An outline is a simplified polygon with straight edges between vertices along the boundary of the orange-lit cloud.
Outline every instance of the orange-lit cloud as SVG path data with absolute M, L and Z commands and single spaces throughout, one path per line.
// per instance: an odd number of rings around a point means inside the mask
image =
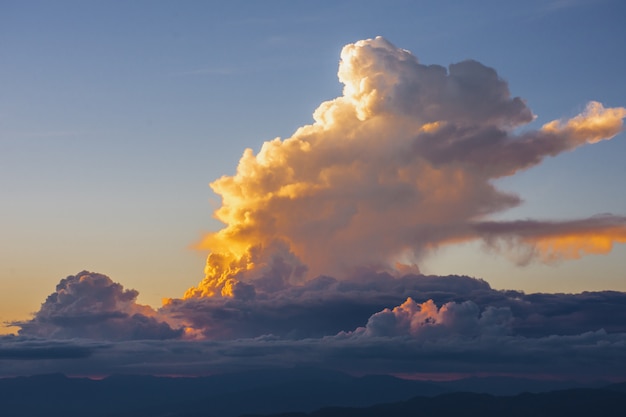
M 553 121 L 542 126 L 541 131 L 551 133 L 558 135 L 564 135 L 568 137 L 573 146 L 577 146 L 585 142 L 590 143 L 594 143 L 611 138 L 623 130 L 623 125 L 622 119 L 626 117 L 626 108 L 604 108 L 602 104 L 598 102 L 592 101 L 587 106 L 584 112 L 577 116 L 567 121 Z
M 626 243 L 626 217 L 607 215 L 580 220 L 556 222 L 542 222 L 529 220 L 513 222 L 485 222 L 475 227 L 480 234 L 491 247 L 503 250 L 512 255 L 518 263 L 524 264 L 535 258 L 539 259 L 544 262 L 551 262 L 568 259 L 578 259 L 587 254 L 605 254 L 611 251 L 615 243 Z
M 496 189 L 492 179 L 514 174 L 541 162 L 543 158 L 613 137 L 622 131 L 626 108 L 605 108 L 598 102 L 590 102 L 585 111 L 571 119 L 547 123 L 538 130 L 517 134 L 513 130 L 533 120 L 534 116 L 521 98 L 511 96 L 507 84 L 493 69 L 471 60 L 444 67 L 421 64 L 415 56 L 380 37 L 345 46 L 341 54 L 338 76 L 344 86 L 343 95 L 320 105 L 314 113 L 314 123 L 300 128 L 289 138 L 266 141 L 256 155 L 250 148 L 244 152 L 234 176 L 223 176 L 210 185 L 223 202 L 214 215 L 225 227 L 204 237 L 197 247 L 210 252 L 203 282 L 186 292 L 185 298 L 208 296 L 254 297 L 257 290 L 297 284 L 321 274 L 342 275 L 361 265 L 380 270 L 393 270 L 396 263 L 415 264 L 430 250 L 438 246 L 482 237 L 474 225 L 489 220 L 489 216 L 520 204 L 520 198 Z M 614 242 L 623 242 L 623 236 L 604 231 L 579 233 L 563 228 L 559 233 L 541 238 L 519 236 L 522 242 L 531 244 L 546 259 L 601 252 L 600 247 L 607 248 Z M 616 219 L 618 229 L 626 224 L 622 218 Z M 584 243 L 593 235 L 594 243 Z

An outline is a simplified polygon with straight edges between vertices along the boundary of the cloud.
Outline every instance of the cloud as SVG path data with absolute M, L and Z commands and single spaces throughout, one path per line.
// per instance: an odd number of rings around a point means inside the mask
M 443 121 L 463 125 L 487 125 L 511 127 L 530 122 L 534 116 L 519 97 L 511 98 L 507 83 L 499 77 L 495 70 L 473 60 L 450 65 L 448 69 L 438 65 L 422 65 L 409 51 L 397 48 L 381 37 L 346 45 L 341 52 L 341 61 L 338 73 L 339 80 L 344 84 L 343 97 L 331 102 L 342 107 L 346 101 L 359 120 L 366 120 L 377 115 L 408 116 L 417 128 L 431 123 Z M 321 106 L 316 114 L 322 116 L 320 109 L 327 110 Z
M 151 307 L 135 303 L 138 292 L 134 290 L 124 290 L 123 286 L 114 282 L 105 275 L 83 271 L 61 280 L 56 289 L 46 300 L 31 320 L 12 324 L 22 327 L 18 334 L 23 335 L 61 339 L 77 337 L 84 338 L 112 340 L 145 339 L 164 339 L 181 337 L 182 329 L 172 329 L 168 323 L 159 320 L 156 313 Z
M 160 340 L 142 340 L 117 342 L 103 348 L 92 349 L 90 357 L 33 361 L 0 359 L 0 375 L 9 375 L 60 372 L 72 375 L 149 374 L 196 376 L 245 370 L 301 366 L 335 369 L 356 374 L 476 374 L 487 375 L 492 374 L 557 376 L 563 378 L 622 378 L 626 373 L 626 333 L 609 333 L 599 330 L 576 335 L 559 335 L 539 337 L 525 337 L 517 335 L 484 335 L 473 337 L 441 337 L 430 339 L 402 336 L 372 336 L 345 334 L 320 338 L 298 339 L 283 339 L 276 337 L 248 338 L 216 341 Z M 74 339 L 66 343 L 80 350 L 88 342 Z M 20 342 L 0 337 L 0 346 Z M 41 345 L 55 343 L 49 340 L 40 340 Z
M 499 328 L 517 334 L 528 336 L 548 336 L 552 334 L 578 334 L 603 328 L 611 332 L 626 332 L 626 294 L 608 291 L 578 294 L 526 294 L 516 291 L 501 291 L 493 289 L 483 280 L 460 276 L 434 276 L 412 275 L 396 276 L 364 269 L 357 272 L 352 278 L 339 280 L 328 276 L 322 276 L 297 286 L 281 287 L 271 291 L 261 291 L 251 297 L 195 297 L 188 299 L 173 299 L 157 311 L 135 303 L 137 292 L 125 289 L 104 275 L 85 272 L 64 278 L 31 320 L 13 324 L 21 326 L 20 335 L 53 339 L 77 338 L 114 341 L 148 339 L 173 339 L 196 337 L 217 340 L 271 336 L 291 340 L 326 337 L 364 327 L 373 332 L 377 322 L 387 315 L 396 315 L 399 328 L 406 330 L 407 323 L 414 323 L 407 333 L 420 331 L 425 335 L 438 335 L 437 331 L 415 326 L 417 316 L 403 319 L 400 313 L 433 312 L 425 317 L 442 330 L 448 329 L 460 312 L 465 312 L 474 332 L 483 329 L 486 320 L 497 312 L 504 314 Z M 435 304 L 444 306 L 437 310 Z
M 410 296 L 404 303 L 392 309 L 386 309 L 371 316 L 364 328 L 357 329 L 356 334 L 363 334 L 367 336 L 396 336 L 409 335 L 430 340 L 443 336 L 447 337 L 456 336 L 470 337 L 487 334 L 505 334 L 510 331 L 511 313 L 508 308 L 500 308 L 488 307 L 481 313 L 477 304 L 472 301 L 465 301 L 461 303 L 449 302 L 438 308 L 432 299 L 422 303 L 416 303 Z
M 622 131 L 626 108 L 607 108 L 594 101 L 572 119 L 552 121 L 535 130 L 518 129 L 535 118 L 523 99 L 511 96 L 507 83 L 491 68 L 472 60 L 446 66 L 421 64 L 415 56 L 379 37 L 345 46 L 337 73 L 344 86 L 342 96 L 321 104 L 314 113 L 315 123 L 301 127 L 289 138 L 265 142 L 258 153 L 246 149 L 234 175 L 221 177 L 210 185 L 223 202 L 214 214 L 224 228 L 204 236 L 198 247 L 209 251 L 203 280 L 180 298 L 168 299 L 158 311 L 136 303 L 137 294 L 103 275 L 84 271 L 62 280 L 31 320 L 13 324 L 22 327 L 18 336 L 0 338 L 0 375 L 32 373 L 36 362 L 38 371 L 85 374 L 146 373 L 197 375 L 267 366 L 322 366 L 358 373 L 554 373 L 564 376 L 626 376 L 626 356 L 626 293 L 606 291 L 577 294 L 530 294 L 492 289 L 486 281 L 463 276 L 434 277 L 419 274 L 419 264 L 434 247 L 478 239 L 523 263 L 535 260 L 549 262 L 611 251 L 613 243 L 626 243 L 626 217 L 612 214 L 572 220 L 493 221 L 492 215 L 521 204 L 521 198 L 497 189 L 493 180 L 533 167 L 547 157 L 612 138 Z
M 82 311 L 88 319 L 78 325 L 65 317 L 51 332 L 40 311 L 20 335 L 0 337 L 0 376 L 55 372 L 78 375 L 139 374 L 201 375 L 271 367 L 316 366 L 356 373 L 442 374 L 503 373 L 512 375 L 551 374 L 561 377 L 624 377 L 626 369 L 616 364 L 626 363 L 626 293 L 608 291 L 577 294 L 530 294 L 492 289 L 485 281 L 468 277 L 409 275 L 398 277 L 370 270 L 362 270 L 350 279 L 319 277 L 301 285 L 283 288 L 274 292 L 261 292 L 253 298 L 221 297 L 197 297 L 174 300 L 153 314 L 170 322 L 185 323 L 202 338 L 187 340 L 179 330 L 173 338 L 143 338 L 126 330 L 134 324 L 132 320 L 115 330 L 110 323 L 102 326 L 101 319 L 103 310 L 118 311 L 133 310 L 132 305 L 126 306 L 137 295 L 132 291 L 124 297 L 125 290 L 102 275 L 92 273 L 80 274 L 61 281 L 57 294 L 83 279 L 91 289 L 69 289 L 82 300 L 53 307 L 51 302 L 43 303 L 42 312 Z M 114 340 L 108 335 L 117 329 L 118 335 Z M 99 300 L 110 307 L 94 306 Z M 102 280 L 96 291 L 93 280 Z M 106 297 L 101 293 L 118 294 Z
M 37 360 L 80 359 L 90 357 L 96 349 L 102 348 L 102 346 L 98 346 L 91 343 L 88 345 L 78 345 L 72 342 L 56 341 L 48 341 L 44 339 L 27 338 L 23 337 L 6 336 L 0 343 L 0 360 Z
M 586 143 L 594 143 L 611 138 L 623 130 L 623 124 L 622 120 L 626 115 L 626 108 L 613 108 L 605 109 L 601 103 L 592 101 L 587 106 L 583 113 L 567 121 L 553 121 L 544 125 L 541 129 L 541 133 L 555 134 L 556 136 L 563 135 L 566 137 L 570 147 L 574 147 Z
M 174 318 L 209 340 L 221 340 L 269 336 L 290 340 L 331 336 L 363 327 L 368 329 L 368 321 L 372 322 L 368 332 L 373 333 L 379 320 L 386 318 L 397 325 L 397 329 L 385 328 L 389 334 L 419 334 L 426 338 L 454 331 L 464 334 L 487 332 L 534 337 L 547 337 L 553 335 L 573 335 L 603 329 L 611 333 L 626 332 L 626 293 L 608 291 L 577 294 L 528 294 L 518 291 L 493 289 L 486 281 L 464 276 L 440 276 L 406 275 L 398 277 L 385 273 L 362 270 L 351 278 L 318 277 L 301 285 L 283 288 L 272 292 L 259 292 L 255 298 L 219 297 L 199 297 L 172 300 L 160 310 L 162 315 Z M 466 323 L 467 329 L 456 328 L 451 324 Z M 421 326 L 421 317 L 427 320 L 432 325 Z
M 362 265 L 391 272 L 397 263 L 418 264 L 434 247 L 483 238 L 491 243 L 502 238 L 514 246 L 520 243 L 541 255 L 528 257 L 545 261 L 605 252 L 613 243 L 622 243 L 625 217 L 613 216 L 610 221 L 588 221 L 589 226 L 603 226 L 594 232 L 578 228 L 580 220 L 559 223 L 536 221 L 525 223 L 537 230 L 544 227 L 553 231 L 552 235 L 530 237 L 530 230 L 491 221 L 490 216 L 521 204 L 521 198 L 497 189 L 492 180 L 530 168 L 549 156 L 614 137 L 622 131 L 626 108 L 606 108 L 598 102 L 590 102 L 582 113 L 568 120 L 554 120 L 537 129 L 517 133 L 519 128 L 535 118 L 523 99 L 511 96 L 507 83 L 493 69 L 471 59 L 447 67 L 421 64 L 415 56 L 379 37 L 344 46 L 337 76 L 344 86 L 342 96 L 321 104 L 314 112 L 315 123 L 301 127 L 290 138 L 265 142 L 258 153 L 246 149 L 233 176 L 223 176 L 210 185 L 223 202 L 214 215 L 225 227 L 204 237 L 197 247 L 210 251 L 204 280 L 185 294 L 185 298 L 213 296 L 252 296 L 264 291 L 301 283 L 324 273 L 341 278 Z M 595 232 L 594 245 L 581 243 Z M 496 237 L 493 230 L 506 227 L 507 232 Z
M 260 292 L 253 298 L 225 297 L 195 297 L 188 299 L 172 299 L 161 310 L 161 314 L 175 318 L 190 328 L 200 330 L 203 335 L 211 340 L 272 335 L 283 338 L 296 339 L 331 335 L 363 325 L 371 315 L 387 307 L 401 303 L 409 297 L 422 300 L 431 298 L 447 301 L 459 298 L 471 299 L 482 292 L 493 291 L 486 282 L 466 277 L 430 277 L 411 275 L 396 277 L 389 274 L 363 270 L 350 279 L 339 280 L 326 276 L 316 278 L 300 285 L 277 288 L 270 292 Z
M 585 219 L 570 221 L 536 221 L 530 220 L 507 222 L 484 222 L 476 224 L 475 229 L 478 233 L 490 247 L 505 251 L 512 255 L 519 264 L 525 264 L 537 257 L 545 262 L 553 262 L 565 259 L 577 259 L 586 254 L 602 254 L 610 252 L 614 243 L 626 243 L 626 216 L 603 215 Z
M 335 362 L 345 361 L 345 367 L 354 372 L 360 367 L 370 373 L 383 371 L 389 373 L 458 373 L 463 374 L 494 373 L 550 375 L 559 375 L 560 377 L 609 375 L 623 377 L 626 370 L 621 364 L 624 357 L 623 348 L 626 334 L 609 334 L 600 330 L 571 336 L 559 335 L 531 338 L 516 335 L 504 336 L 483 335 L 475 337 L 441 337 L 425 340 L 413 337 L 370 337 L 346 335 L 343 340 L 334 340 L 332 356 Z

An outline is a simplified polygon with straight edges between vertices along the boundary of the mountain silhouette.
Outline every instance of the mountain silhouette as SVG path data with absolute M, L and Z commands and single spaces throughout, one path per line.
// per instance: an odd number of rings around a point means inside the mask
M 626 410 L 626 383 L 608 385 L 602 389 L 580 389 L 577 383 L 565 381 L 540 381 L 511 378 L 474 378 L 447 382 L 415 381 L 380 375 L 356 377 L 334 371 L 305 368 L 259 370 L 192 378 L 184 378 L 130 375 L 115 375 L 99 380 L 84 378 L 72 378 L 59 374 L 0 379 L 0 414 L 4 417 L 82 417 L 86 415 L 94 417 L 231 417 L 246 415 L 316 416 L 397 415 L 444 415 L 460 410 L 476 409 L 494 413 L 503 410 L 508 410 L 505 415 L 513 415 L 510 410 L 551 409 L 553 414 L 530 413 L 525 415 L 565 415 L 555 413 L 561 403 L 568 404 L 562 409 L 576 412 L 598 406 L 605 417 L 606 407 L 622 406 L 622 410 Z M 536 392 L 521 394 L 524 390 Z M 455 391 L 475 391 L 461 393 Z
M 543 393 L 525 393 L 514 396 L 499 397 L 487 394 L 471 393 L 458 393 L 444 394 L 433 397 L 416 397 L 404 402 L 377 405 L 369 407 L 357 408 L 334 407 L 324 408 L 311 413 L 283 413 L 263 417 L 416 417 L 449 417 L 463 415 L 477 415 L 483 417 L 528 417 L 586 417 L 590 416 L 623 417 L 626 411 L 626 393 L 607 389 L 573 389 Z M 247 417 L 259 417 L 251 415 Z

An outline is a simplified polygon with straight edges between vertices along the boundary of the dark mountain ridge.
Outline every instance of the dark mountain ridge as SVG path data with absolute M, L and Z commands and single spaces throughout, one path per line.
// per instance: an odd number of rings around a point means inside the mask
M 186 378 L 128 375 L 115 375 L 99 380 L 84 378 L 70 378 L 61 374 L 43 375 L 0 379 L 0 415 L 10 417 L 64 416 L 69 417 L 89 415 L 95 417 L 140 417 L 179 416 L 234 417 L 244 414 L 272 414 L 296 411 L 306 413 L 330 412 L 325 407 L 368 407 L 377 404 L 410 404 L 415 397 L 435 407 L 442 397 L 456 391 L 471 391 L 492 394 L 485 397 L 469 397 L 475 402 L 480 398 L 487 398 L 490 405 L 495 401 L 493 395 L 512 395 L 527 391 L 538 392 L 580 387 L 582 385 L 569 381 L 543 381 L 509 378 L 474 378 L 447 382 L 417 381 L 379 375 L 356 377 L 338 372 L 306 368 L 245 371 L 238 373 L 191 378 Z M 626 397 L 626 383 L 621 383 L 608 390 Z
M 585 417 L 599 415 L 606 417 L 623 417 L 626 413 L 626 393 L 609 389 L 571 389 L 544 393 L 524 393 L 513 396 L 494 396 L 489 394 L 471 393 L 470 392 L 445 394 L 433 397 L 416 397 L 404 402 L 383 404 L 362 408 L 328 407 L 309 413 L 286 413 L 262 416 L 266 417 L 393 417 L 455 417 L 461 415 L 479 415 L 483 417 L 528 417 Z M 244 417 L 262 417 L 258 415 L 248 415 Z

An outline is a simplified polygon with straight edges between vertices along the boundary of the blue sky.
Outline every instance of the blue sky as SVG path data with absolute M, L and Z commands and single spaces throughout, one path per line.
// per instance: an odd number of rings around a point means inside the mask
M 265 140 L 289 137 L 300 126 L 312 123 L 312 112 L 323 101 L 342 95 L 336 73 L 340 50 L 346 44 L 381 35 L 399 47 L 410 50 L 422 63 L 446 65 L 472 58 L 494 68 L 508 83 L 513 95 L 523 97 L 537 118 L 530 127 L 578 114 L 591 99 L 610 107 L 626 105 L 624 2 L 616 1 L 532 1 L 528 2 L 396 1 L 296 2 L 290 1 L 242 2 L 0 1 L 0 294 L 0 320 L 23 319 L 35 311 L 61 278 L 84 269 L 104 273 L 141 293 L 139 301 L 157 306 L 163 297 L 177 297 L 202 279 L 205 253 L 189 249 L 204 233 L 221 227 L 211 214 L 220 203 L 207 184 L 223 175 L 233 174 L 244 148 L 258 150 Z M 520 174 L 499 181 L 504 189 L 517 193 L 527 202 L 499 216 L 503 219 L 537 218 L 562 219 L 586 217 L 601 213 L 625 214 L 626 140 L 623 133 L 613 140 L 562 154 Z M 436 274 L 461 273 L 484 278 L 497 288 L 566 292 L 600 289 L 626 290 L 624 274 L 626 251 L 622 245 L 609 254 L 547 266 L 533 265 L 521 268 L 500 257 L 482 251 L 479 244 L 467 244 L 459 248 L 445 248 L 419 266 L 424 272 Z

